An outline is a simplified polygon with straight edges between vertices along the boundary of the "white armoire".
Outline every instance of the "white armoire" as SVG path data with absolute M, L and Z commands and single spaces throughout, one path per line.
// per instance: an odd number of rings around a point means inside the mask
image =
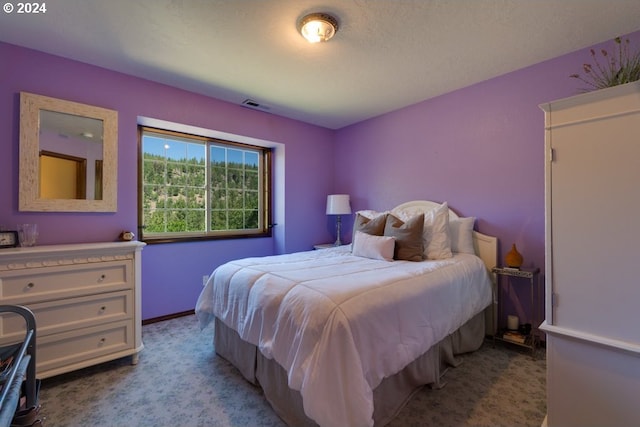
M 640 82 L 634 82 L 540 105 L 545 113 L 545 183 L 546 199 L 545 320 L 540 328 L 546 333 L 547 353 L 547 422 L 548 427 L 623 426 L 640 425 Z

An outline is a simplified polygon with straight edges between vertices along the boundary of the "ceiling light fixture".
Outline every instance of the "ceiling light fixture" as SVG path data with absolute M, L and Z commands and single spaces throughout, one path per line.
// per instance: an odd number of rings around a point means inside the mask
M 338 22 L 336 18 L 326 13 L 313 13 L 305 16 L 299 21 L 298 29 L 302 36 L 307 39 L 310 43 L 325 42 L 332 38 L 338 30 Z

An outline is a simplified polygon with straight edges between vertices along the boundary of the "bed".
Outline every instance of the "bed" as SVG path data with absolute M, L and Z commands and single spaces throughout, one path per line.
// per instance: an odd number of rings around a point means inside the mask
M 195 312 L 202 326 L 214 321 L 214 345 L 216 353 L 236 366 L 247 380 L 262 387 L 266 398 L 281 418 L 290 426 L 383 426 L 390 421 L 422 385 L 443 386 L 442 377 L 448 366 L 456 366 L 455 355 L 476 350 L 482 345 L 485 335 L 493 333 L 495 312 L 494 285 L 489 270 L 496 265 L 497 239 L 473 230 L 474 218 L 460 218 L 443 203 L 411 201 L 386 212 L 358 211 L 354 228 L 354 244 L 320 250 L 232 261 L 215 269 L 198 299 Z M 362 230 L 380 220 L 381 214 L 398 221 L 400 233 L 393 236 L 397 257 L 406 227 L 419 224 L 426 260 L 409 261 L 402 258 L 391 261 L 378 256 L 362 256 L 362 242 L 372 239 L 386 247 L 390 236 L 375 236 L 355 230 L 363 222 Z M 448 245 L 448 255 L 436 255 Z

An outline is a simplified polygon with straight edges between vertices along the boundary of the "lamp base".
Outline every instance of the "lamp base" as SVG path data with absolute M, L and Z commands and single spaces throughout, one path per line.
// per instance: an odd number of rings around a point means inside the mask
M 335 242 L 334 241 L 334 246 L 340 246 L 342 245 L 341 238 L 341 216 L 339 215 L 337 215 L 336 222 L 336 232 L 337 238 Z

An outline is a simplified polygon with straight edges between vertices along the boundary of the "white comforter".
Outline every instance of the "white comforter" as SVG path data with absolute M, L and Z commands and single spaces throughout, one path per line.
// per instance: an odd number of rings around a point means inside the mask
M 373 426 L 373 391 L 383 378 L 398 372 L 491 303 L 491 284 L 485 267 L 480 259 L 472 255 L 458 254 L 448 260 L 415 262 L 400 261 L 388 262 L 352 256 L 346 246 L 335 248 L 276 256 L 243 259 L 222 265 L 214 271 L 197 302 L 196 312 L 203 327 L 215 317 L 238 332 L 243 339 L 257 346 L 266 357 L 275 359 L 288 373 L 288 385 L 302 394 L 305 413 L 321 426 Z

